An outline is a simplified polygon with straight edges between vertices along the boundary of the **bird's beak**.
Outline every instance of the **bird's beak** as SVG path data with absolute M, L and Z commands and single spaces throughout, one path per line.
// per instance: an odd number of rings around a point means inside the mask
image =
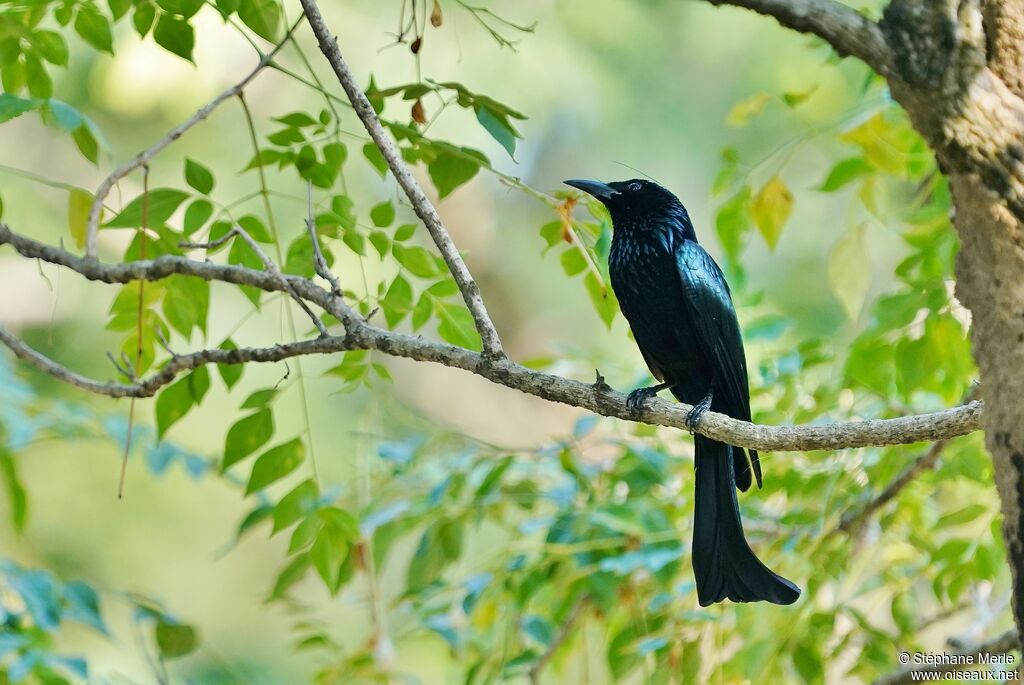
M 619 192 L 607 184 L 599 181 L 582 179 L 572 179 L 564 181 L 565 184 L 583 191 L 597 199 L 603 201 L 607 200 L 614 196 L 619 194 Z

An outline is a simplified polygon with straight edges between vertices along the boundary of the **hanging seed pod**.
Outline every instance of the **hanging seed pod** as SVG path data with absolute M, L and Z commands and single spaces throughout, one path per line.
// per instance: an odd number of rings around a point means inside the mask
M 418 54 L 421 48 L 423 39 L 422 40 L 422 36 L 418 36 L 410 45 L 410 51 L 414 54 Z
M 417 123 L 422 125 L 426 123 L 426 119 L 425 110 L 421 99 L 418 98 L 412 106 L 411 115 L 413 120 Z
M 430 22 L 433 27 L 437 28 L 441 26 L 443 22 L 443 16 L 439 0 L 433 0 L 433 8 L 430 17 Z

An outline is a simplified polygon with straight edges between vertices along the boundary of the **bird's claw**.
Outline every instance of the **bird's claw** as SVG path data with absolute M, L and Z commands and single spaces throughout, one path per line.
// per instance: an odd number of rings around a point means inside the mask
M 626 401 L 627 408 L 633 412 L 638 412 L 646 402 L 657 394 L 656 388 L 644 387 L 635 389 L 628 394 Z
M 703 416 L 710 408 L 713 398 L 713 392 L 709 390 L 708 394 L 688 412 L 684 422 L 687 429 L 691 434 L 695 432 L 696 428 Z

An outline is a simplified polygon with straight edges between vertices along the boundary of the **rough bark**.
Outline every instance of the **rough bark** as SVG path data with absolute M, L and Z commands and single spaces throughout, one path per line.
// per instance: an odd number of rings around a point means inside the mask
M 881 25 L 893 52 L 893 72 L 889 79 L 893 95 L 906 109 L 915 126 L 935 152 L 940 167 L 949 177 L 954 210 L 953 221 L 962 244 L 956 261 L 957 297 L 972 313 L 972 348 L 981 379 L 980 394 L 989 408 L 983 420 L 1004 518 L 1003 531 L 1014 583 L 1013 613 L 1019 631 L 1024 632 L 1024 402 L 1024 241 L 1024 107 L 1021 66 L 1024 52 L 1024 2 L 940 2 L 920 0 L 894 0 L 886 10 Z

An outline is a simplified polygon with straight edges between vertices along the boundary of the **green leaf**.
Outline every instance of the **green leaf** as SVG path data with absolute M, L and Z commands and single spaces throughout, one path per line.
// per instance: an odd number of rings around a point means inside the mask
M 40 54 L 46 61 L 59 66 L 67 66 L 68 62 L 68 49 L 66 43 L 61 35 L 55 31 L 45 30 L 37 30 L 31 34 L 31 41 Z
M 164 188 L 149 191 L 148 225 L 152 227 L 159 226 L 165 223 L 176 210 L 181 203 L 189 197 L 188 193 L 177 189 Z M 133 228 L 141 226 L 144 196 L 140 195 L 129 203 L 121 212 L 104 226 L 113 228 Z
M 414 275 L 423 278 L 430 278 L 438 274 L 438 267 L 434 257 L 424 248 L 417 246 L 408 246 L 395 243 L 392 248 L 394 256 L 400 264 Z
M 281 17 L 281 10 L 276 0 L 245 0 L 238 6 L 238 16 L 244 24 L 259 36 L 271 42 L 277 42 Z
M 303 578 L 310 565 L 310 559 L 308 554 L 300 554 L 294 558 L 289 563 L 281 572 L 278 576 L 271 594 L 270 599 L 277 599 L 285 596 L 288 590 L 292 586 Z
M 4 449 L 0 448 L 0 476 L 2 476 L 10 508 L 10 515 L 12 526 L 17 533 L 23 533 L 27 518 L 28 502 L 26 492 L 18 476 L 17 468 L 14 460 L 10 453 Z
M 76 188 L 69 191 L 68 208 L 68 223 L 70 234 L 76 246 L 81 249 L 86 243 L 88 214 L 94 197 L 86 191 Z
M 466 308 L 460 304 L 440 302 L 435 303 L 436 310 L 439 317 L 438 332 L 441 337 L 448 342 L 467 349 L 478 351 L 482 348 L 480 337 L 476 330 L 472 316 Z
M 273 534 L 290 526 L 300 519 L 304 518 L 315 510 L 318 502 L 319 494 L 316 484 L 311 479 L 302 482 L 280 500 L 274 509 L 273 520 Z
M 388 254 L 391 244 L 391 240 L 384 231 L 372 231 L 369 237 L 369 240 L 382 259 Z
M 848 317 L 852 322 L 857 319 L 869 290 L 871 273 L 870 263 L 865 241 L 865 230 L 863 225 L 858 225 L 845 233 L 832 249 L 828 262 L 828 272 L 829 282 L 833 292 L 840 301 Z
M 389 327 L 393 327 L 398 324 L 413 307 L 413 293 L 411 285 L 404 277 L 398 274 L 392 282 L 380 304 Z
M 189 625 L 168 622 L 160 619 L 156 626 L 156 641 L 161 657 L 171 659 L 185 656 L 196 650 L 198 646 L 198 637 L 194 629 Z
M 80 4 L 74 26 L 77 33 L 94 48 L 113 54 L 111 28 L 108 20 L 93 6 L 89 4 Z
M 85 125 L 85 120 L 82 114 L 75 108 L 59 100 L 50 98 L 44 105 L 43 111 L 49 115 L 54 123 L 60 128 L 65 131 L 73 131 Z
M 937 522 L 935 527 L 939 529 L 949 527 L 962 525 L 973 521 L 982 515 L 989 512 L 989 507 L 983 504 L 978 503 L 974 504 L 970 504 L 956 511 L 943 515 Z
M 269 409 L 265 408 L 240 419 L 233 424 L 229 430 L 225 440 L 224 457 L 221 468 L 222 473 L 233 465 L 251 454 L 270 440 L 274 430 L 272 413 Z
M 774 250 L 785 224 L 792 212 L 793 202 L 793 197 L 788 188 L 777 174 L 766 183 L 754 197 L 750 204 L 750 214 L 769 247 L 770 250 Z
M 200 198 L 192 202 L 187 208 L 184 215 L 183 224 L 183 231 L 185 236 L 189 236 L 193 233 L 201 228 L 212 216 L 214 208 L 211 202 L 205 199 Z
M 160 15 L 157 21 L 153 36 L 156 43 L 170 52 L 192 62 L 192 55 L 195 39 L 193 27 L 187 21 L 166 13 Z
M 273 120 L 292 127 L 302 127 L 317 125 L 318 121 L 306 113 L 301 111 L 296 111 L 281 117 L 276 117 Z
M 217 367 L 221 377 L 228 389 L 231 389 L 240 379 L 243 373 L 244 365 L 240 364 L 218 364 Z M 226 338 L 218 348 L 222 350 L 231 350 L 238 349 L 236 345 L 231 338 Z
M 133 1 L 131 0 L 107 0 L 108 6 L 111 12 L 111 16 L 115 22 L 121 19 L 128 11 L 132 7 Z
M 400 242 L 404 242 L 413 236 L 416 230 L 416 224 L 404 224 L 397 228 L 393 237 L 394 240 Z
M 396 212 L 393 204 L 389 201 L 385 201 L 373 207 L 370 212 L 370 217 L 374 225 L 381 228 L 386 227 L 392 224 L 395 218 Z
M 198 328 L 201 332 L 205 332 L 209 310 L 210 294 L 209 282 L 199 279 L 178 275 L 173 275 L 164 281 L 165 291 L 163 310 L 168 323 L 186 339 L 190 337 L 193 328 Z
M 577 275 L 587 269 L 587 260 L 582 251 L 583 248 L 578 248 L 574 246 L 569 248 L 561 253 L 560 260 L 564 273 L 570 277 Z
M 86 159 L 94 164 L 98 163 L 99 146 L 96 137 L 88 124 L 78 127 L 71 135 L 79 151 Z
M 207 195 L 211 192 L 214 186 L 214 178 L 212 172 L 205 166 L 191 159 L 186 159 L 185 164 L 185 179 L 188 184 L 202 194 Z
M 457 188 L 471 180 L 479 171 L 481 164 L 487 163 L 486 157 L 478 151 L 468 148 L 457 148 L 445 145 L 435 144 L 438 154 L 428 165 L 428 174 L 438 191 L 439 199 L 443 199 Z
M 741 190 L 728 199 L 720 208 L 716 216 L 716 232 L 726 254 L 733 262 L 737 261 L 746 240 L 750 227 L 750 219 L 748 211 L 748 207 L 751 190 L 748 186 L 744 186 Z
M 751 119 L 762 112 L 765 107 L 773 99 L 767 93 L 758 93 L 737 103 L 731 108 L 726 117 L 726 121 L 727 125 L 735 127 L 742 127 L 748 125 Z
M 430 318 L 434 312 L 434 299 L 427 294 L 423 293 L 412 311 L 411 324 L 414 331 L 419 330 Z
M 132 18 L 132 22 L 140 38 L 145 37 L 151 28 L 156 17 L 156 10 L 153 4 L 146 2 L 141 2 L 135 6 L 135 10 Z
M 362 149 L 364 156 L 376 170 L 380 173 L 382 177 L 388 172 L 388 164 L 377 147 L 372 141 L 364 145 Z
M 158 438 L 162 438 L 168 429 L 187 414 L 195 402 L 191 386 L 188 377 L 184 377 L 163 389 L 158 396 L 155 405 L 157 429 Z
M 288 442 L 272 448 L 260 456 L 254 464 L 250 478 L 246 488 L 246 496 L 264 488 L 291 473 L 301 465 L 304 459 L 305 449 L 301 439 L 296 438 Z
M 254 409 L 266 406 L 272 402 L 279 391 L 275 388 L 267 388 L 255 391 L 248 396 L 241 406 L 242 409 Z
M 347 543 L 337 540 L 332 536 L 325 533 L 327 529 L 323 528 L 317 538 L 309 554 L 311 560 L 315 569 L 332 595 L 337 593 L 344 579 L 343 570 L 343 565 L 348 555 L 349 547 Z
M 506 150 L 510 157 L 514 158 L 518 133 L 512 126 L 505 115 L 493 112 L 489 107 L 476 107 L 476 116 L 478 121 L 499 144 Z
M 593 305 L 605 325 L 610 329 L 619 308 L 617 300 L 612 290 L 600 282 L 596 274 L 589 272 L 584 278 L 584 283 Z
M 203 4 L 203 0 L 156 0 L 157 4 L 165 11 L 174 14 L 180 15 L 187 19 L 196 14 Z
M 871 172 L 872 168 L 863 157 L 858 156 L 846 159 L 839 162 L 834 166 L 823 183 L 818 189 L 822 192 L 835 192 L 856 179 Z
M 19 116 L 24 113 L 36 108 L 41 104 L 38 100 L 28 99 L 23 98 L 3 92 L 0 96 L 0 123 L 3 123 Z
M 43 63 L 35 54 L 27 53 L 24 57 L 26 84 L 30 94 L 34 97 L 44 99 L 50 98 L 53 93 L 53 88 L 52 81 Z

